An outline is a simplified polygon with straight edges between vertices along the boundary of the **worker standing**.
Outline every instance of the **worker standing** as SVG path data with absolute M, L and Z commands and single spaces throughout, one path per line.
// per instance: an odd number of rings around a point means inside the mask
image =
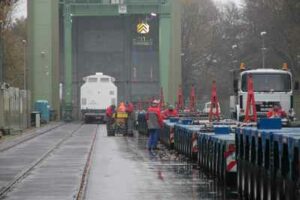
M 118 107 L 117 110 L 117 112 L 122 112 L 120 113 L 125 112 L 126 112 L 126 107 L 124 103 L 125 102 L 121 102 Z
M 285 110 L 284 112 L 279 104 L 276 104 L 268 111 L 267 116 L 269 118 L 283 118 L 287 117 L 287 113 L 286 115 Z
M 169 109 L 164 110 L 162 113 L 163 119 L 169 119 L 171 117 L 178 117 L 178 113 L 176 109 L 175 109 L 173 105 L 169 105 L 168 108 Z
M 116 106 L 114 105 L 109 106 L 106 110 L 106 122 L 108 135 L 111 135 L 112 131 L 112 125 L 114 122 L 114 117 L 113 117 L 116 111 Z
M 127 131 L 129 136 L 133 136 L 133 129 L 135 116 L 134 113 L 134 106 L 131 102 L 127 103 L 129 102 L 126 102 L 126 111 L 128 115 L 127 126 Z
M 148 108 L 146 116 L 148 128 L 149 135 L 148 146 L 148 150 L 150 151 L 156 149 L 157 149 L 157 145 L 159 136 L 159 131 L 162 126 L 162 121 L 161 112 L 159 106 L 159 100 L 153 100 L 150 107 Z

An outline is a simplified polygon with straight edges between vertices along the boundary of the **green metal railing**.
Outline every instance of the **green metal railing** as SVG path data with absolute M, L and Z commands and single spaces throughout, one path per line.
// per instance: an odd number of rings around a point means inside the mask
M 153 5 L 159 5 L 167 3 L 168 0 L 122 0 L 117 1 L 109 0 L 71 0 L 60 0 L 60 3 L 63 4 L 67 3 L 68 4 L 74 5 L 78 4 L 80 5 L 84 4 L 89 5 L 116 5 L 120 4 L 131 5 L 146 5 L 144 6 Z

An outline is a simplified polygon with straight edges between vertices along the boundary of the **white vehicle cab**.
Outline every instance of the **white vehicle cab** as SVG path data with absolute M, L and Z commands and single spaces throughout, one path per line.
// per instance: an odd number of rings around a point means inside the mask
M 230 110 L 233 117 L 240 121 L 244 119 L 247 101 L 247 85 L 248 75 L 251 74 L 253 80 L 254 88 L 254 94 L 256 106 L 256 109 L 258 117 L 266 117 L 267 111 L 275 105 L 273 104 L 280 104 L 283 110 L 287 113 L 293 113 L 293 99 L 292 78 L 292 74 L 287 70 L 287 66 L 283 69 L 260 69 L 246 70 L 245 71 L 243 67 L 234 82 L 235 95 L 230 97 Z
M 105 75 L 102 73 L 97 73 L 94 75 L 88 76 L 83 78 L 84 83 L 81 87 L 81 91 L 80 96 L 81 101 L 80 103 L 82 116 L 85 122 L 90 122 L 88 121 L 96 120 L 105 121 L 105 114 L 106 108 L 113 104 L 113 105 L 117 105 L 117 88 L 115 84 L 114 85 L 115 80 L 113 77 Z
M 208 114 L 209 114 L 211 105 L 211 102 L 206 102 L 203 109 L 203 113 Z M 218 102 L 218 109 L 220 115 L 221 113 L 220 104 Z M 216 108 L 213 108 L 213 112 L 216 112 Z

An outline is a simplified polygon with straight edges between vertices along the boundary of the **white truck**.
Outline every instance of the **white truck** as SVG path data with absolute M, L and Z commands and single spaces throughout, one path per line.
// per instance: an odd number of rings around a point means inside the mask
M 86 123 L 90 122 L 94 120 L 98 120 L 105 123 L 105 117 L 106 109 L 111 105 L 117 105 L 117 88 L 115 84 L 115 78 L 105 75 L 102 73 L 97 73 L 94 75 L 88 76 L 83 78 L 84 83 L 81 87 L 80 96 L 80 105 L 82 117 Z
M 272 108 L 274 104 L 280 104 L 283 110 L 288 114 L 290 119 L 294 118 L 293 99 L 292 74 L 286 69 L 255 69 L 251 70 L 241 70 L 238 74 L 237 72 L 234 81 L 234 95 L 230 97 L 230 111 L 233 118 L 239 121 L 243 121 L 245 117 L 246 106 L 247 102 L 247 83 L 248 75 L 251 74 L 253 79 L 254 87 L 254 94 L 256 106 L 257 114 L 258 118 L 265 117 L 270 108 Z M 298 83 L 294 85 L 298 88 Z
M 204 114 L 209 114 L 210 112 L 211 102 L 206 102 L 202 111 Z M 221 110 L 219 102 L 218 104 L 218 108 L 219 114 L 221 114 Z M 213 108 L 213 112 L 216 112 L 216 108 Z

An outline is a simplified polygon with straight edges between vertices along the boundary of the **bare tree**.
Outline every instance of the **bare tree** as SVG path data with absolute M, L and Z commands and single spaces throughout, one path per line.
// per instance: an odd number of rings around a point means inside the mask
M 24 66 L 24 54 L 25 50 L 24 41 L 26 38 L 26 19 L 13 19 L 13 13 L 17 5 L 18 0 L 0 0 L 0 21 L 1 25 L 0 36 L 0 53 L 2 56 L 0 57 L 1 69 L 1 77 L 3 76 L 4 81 L 9 83 L 12 86 L 19 87 L 23 86 Z
M 182 27 L 182 39 L 184 56 L 183 63 L 183 77 L 186 97 L 191 84 L 195 84 L 198 94 L 198 98 L 202 104 L 207 101 L 209 101 L 211 86 L 213 80 L 217 81 L 218 92 L 224 109 L 222 109 L 226 114 L 229 104 L 228 102 L 232 84 L 230 80 L 231 75 L 230 71 L 239 61 L 240 54 L 233 52 L 232 47 L 233 45 L 240 46 L 244 33 L 245 22 L 242 18 L 242 12 L 237 8 L 235 4 L 229 4 L 219 10 L 211 0 L 192 0 L 184 3 L 184 9 Z

